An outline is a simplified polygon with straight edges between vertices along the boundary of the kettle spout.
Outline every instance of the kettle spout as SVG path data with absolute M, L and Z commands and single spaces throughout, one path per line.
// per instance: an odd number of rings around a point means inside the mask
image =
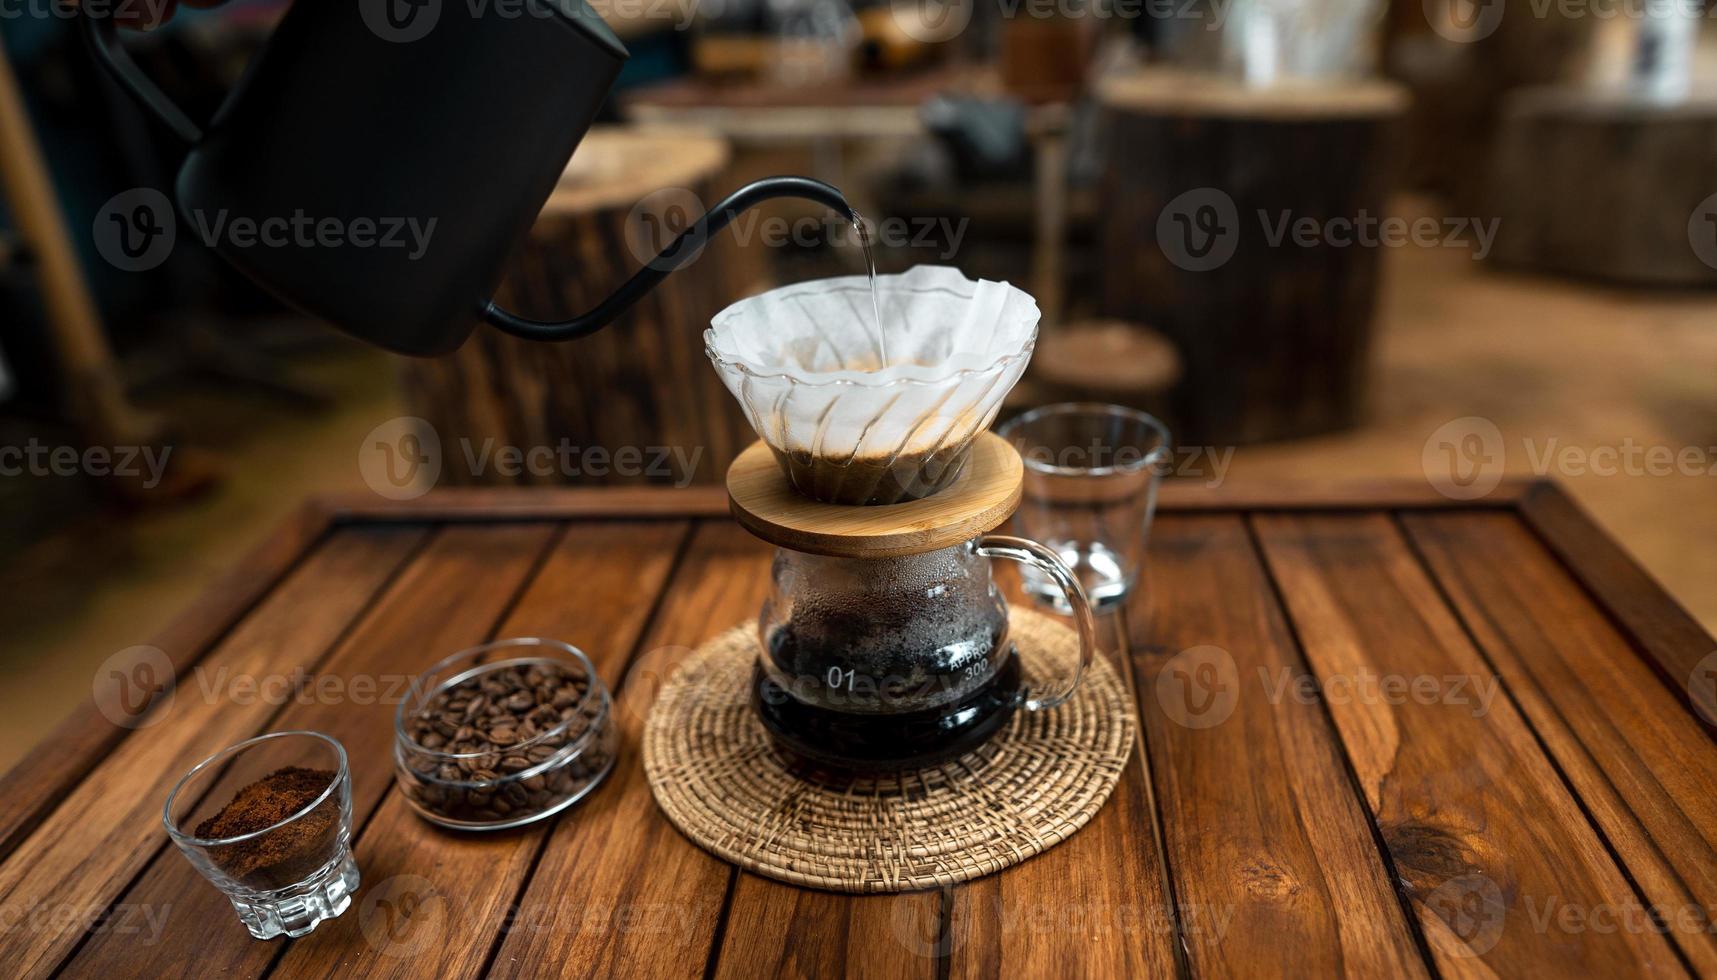
M 732 222 L 742 212 L 773 198 L 798 197 L 819 203 L 854 221 L 859 217 L 838 189 L 822 181 L 796 176 L 779 176 L 760 179 L 732 193 L 680 234 L 671 244 L 609 297 L 587 313 L 564 321 L 537 321 L 519 317 L 490 302 L 483 311 L 483 319 L 506 333 L 537 341 L 566 341 L 586 336 L 611 323 L 670 274 L 698 254 L 711 237 Z

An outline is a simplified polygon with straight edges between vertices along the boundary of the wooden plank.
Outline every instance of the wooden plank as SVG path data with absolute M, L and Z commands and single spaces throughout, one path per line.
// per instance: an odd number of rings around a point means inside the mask
M 1717 685 L 1706 673 L 1712 666 L 1706 659 L 1717 651 L 1717 641 L 1608 535 L 1557 485 L 1544 481 L 1521 504 L 1520 513 L 1588 589 L 1647 652 L 1673 690 L 1699 696 L 1698 708 L 1708 720 L 1717 720 Z
M 638 751 L 649 706 L 689 648 L 755 616 L 767 590 L 769 549 L 727 521 L 700 524 L 620 690 L 617 715 L 626 749 L 607 785 L 553 828 L 535 872 L 518 904 L 519 918 L 530 926 L 508 930 L 490 968 L 493 975 L 527 977 L 702 977 L 706 967 L 733 869 L 683 838 L 659 812 L 649 789 Z
M 554 822 L 512 833 L 454 834 L 436 829 L 415 815 L 397 791 L 390 793 L 358 842 L 357 857 L 365 880 L 353 910 L 291 946 L 274 971 L 280 976 L 479 977 L 504 925 L 517 930 L 535 927 L 531 908 L 513 905 Z M 545 636 L 564 640 L 585 651 L 611 690 L 619 684 L 626 664 L 666 583 L 688 526 L 687 522 L 573 524 L 498 632 L 504 636 Z
M 84 932 L 66 926 L 71 917 L 99 916 L 163 843 L 160 810 L 173 785 L 192 765 L 219 749 L 257 733 L 275 710 L 261 699 L 247 705 L 201 692 L 204 680 L 217 684 L 222 676 L 265 676 L 310 670 L 356 618 L 419 541 L 422 532 L 369 530 L 338 534 L 299 567 L 205 659 L 192 684 L 179 688 L 161 720 L 120 743 L 0 867 L 0 910 L 9 922 L 31 923 L 5 931 L 1 956 L 16 977 L 46 975 Z
M 1441 974 L 1452 976 L 1678 975 L 1684 968 L 1666 938 L 1650 930 L 1602 929 L 1591 925 L 1637 903 L 1637 896 L 1528 728 L 1386 514 L 1363 515 L 1262 515 L 1252 518 L 1269 567 L 1320 684 L 1358 781 Z
M 1132 615 L 1132 645 L 1170 867 L 1191 972 L 1198 976 L 1428 976 L 1426 967 L 1321 703 L 1299 686 L 1307 674 L 1242 519 L 1234 515 L 1166 515 L 1153 530 L 1150 579 L 1138 602 L 1144 615 Z
M 1701 973 L 1717 977 L 1717 936 L 1712 933 L 1711 910 L 1717 909 L 1717 747 L 1699 723 L 1562 566 L 1516 516 L 1493 514 L 1404 515 L 1406 529 L 1482 650 L 1507 681 L 1511 692 L 1654 908 L 1661 910 L 1666 929 Z
M 550 520 L 724 517 L 729 512 L 726 491 L 720 486 L 697 485 L 684 487 L 462 487 L 438 489 L 409 501 L 390 501 L 369 493 L 329 494 L 317 498 L 318 505 L 333 514 L 337 520 L 349 523 L 403 522 L 410 523 L 471 521 L 483 523 Z
M 441 657 L 485 640 L 516 595 L 554 531 L 550 524 L 493 527 L 454 527 L 440 532 L 366 613 L 355 631 L 307 678 L 304 695 L 289 698 L 275 716 L 256 724 L 255 730 L 315 729 L 339 739 L 347 750 L 351 768 L 354 823 L 359 829 L 392 784 L 393 714 L 416 674 Z M 141 944 L 136 936 L 105 930 L 95 932 L 69 965 L 77 974 L 154 977 L 193 972 L 257 976 L 266 968 L 282 944 L 251 941 L 224 898 L 171 846 L 162 840 L 148 869 L 120 901 L 125 910 L 173 909 L 160 933 Z M 239 785 L 224 780 L 212 791 L 217 798 L 234 793 Z M 242 690 L 243 676 L 236 672 L 223 680 L 234 692 Z M 256 677 L 278 676 L 272 663 Z
M 796 887 L 741 871 L 729 907 L 715 977 L 742 980 L 761 977 L 888 978 L 937 977 L 942 891 L 924 891 L 890 895 L 855 896 Z
M 1091 975 L 1125 977 L 1168 976 L 1176 971 L 1176 919 L 1163 872 L 1149 783 L 1150 775 L 1142 744 L 1135 744 L 1133 758 L 1109 800 L 1088 825 L 1063 843 L 1006 871 L 959 885 L 952 892 L 945 944 L 952 977 Z M 1131 672 L 1120 652 L 1124 645 L 1125 625 L 1112 615 L 1099 625 L 1106 658 L 1127 678 Z
M 329 514 L 308 504 L 294 512 L 162 631 L 146 643 L 164 652 L 178 676 L 189 669 L 235 624 L 263 598 L 318 540 L 328 526 Z M 72 788 L 133 729 L 113 724 L 91 700 L 86 700 L 0 780 L 0 859 L 4 858 Z

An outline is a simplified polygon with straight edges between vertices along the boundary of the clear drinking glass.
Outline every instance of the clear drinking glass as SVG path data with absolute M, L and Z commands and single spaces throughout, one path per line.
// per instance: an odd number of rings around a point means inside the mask
M 170 837 L 194 867 L 227 896 L 254 938 L 299 937 L 346 910 L 359 884 L 359 874 L 351 853 L 351 786 L 346 751 L 336 739 L 314 731 L 287 731 L 260 736 L 223 750 L 193 767 L 177 784 L 165 804 L 163 820 Z M 199 825 L 213 818 L 243 790 L 286 767 L 329 774 L 327 786 L 297 810 L 251 832 L 227 836 L 199 836 Z
M 1020 451 L 1025 467 L 1023 499 L 1014 519 L 1022 534 L 1046 544 L 1071 568 L 1098 609 L 1122 602 L 1139 576 L 1160 478 L 1173 456 L 1170 432 L 1156 417 L 1122 406 L 1091 403 L 1060 403 L 1037 408 L 1008 421 L 997 431 Z M 1023 587 L 1035 600 L 1065 612 L 1067 607 L 1061 588 L 1028 566 L 1022 570 Z

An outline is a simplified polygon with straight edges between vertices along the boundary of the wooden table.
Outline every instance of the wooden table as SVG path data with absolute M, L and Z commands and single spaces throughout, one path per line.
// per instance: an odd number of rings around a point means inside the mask
M 717 490 L 473 490 L 389 505 L 373 498 L 311 505 L 154 641 L 182 672 L 180 687 L 129 731 L 86 706 L 18 767 L 0 790 L 0 958 L 16 975 L 131 976 L 760 976 L 851 973 L 880 976 L 1357 974 L 1385 976 L 1717 974 L 1717 942 L 1702 911 L 1717 902 L 1716 644 L 1551 485 L 1507 485 L 1475 505 L 1406 485 L 1207 490 L 1189 483 L 1165 487 L 1148 586 L 1112 627 L 1127 639 L 1146 747 L 1101 814 L 1072 840 L 1005 873 L 942 891 L 862 898 L 798 889 L 738 871 L 685 841 L 655 810 L 636 749 L 649 700 L 685 649 L 754 614 L 765 591 L 768 551 L 729 520 Z M 389 684 L 450 651 L 500 635 L 558 636 L 585 648 L 617 695 L 626 752 L 608 784 L 549 826 L 486 836 L 452 836 L 415 819 L 391 785 Z M 350 749 L 363 892 L 348 913 L 300 941 L 251 942 L 225 903 L 167 843 L 158 815 L 173 780 L 205 754 L 261 731 L 294 728 L 328 731 Z M 301 670 L 342 683 L 281 704 L 239 697 L 239 679 Z M 1662 930 L 1632 910 L 1663 909 Z M 366 699 L 354 679 L 379 682 Z

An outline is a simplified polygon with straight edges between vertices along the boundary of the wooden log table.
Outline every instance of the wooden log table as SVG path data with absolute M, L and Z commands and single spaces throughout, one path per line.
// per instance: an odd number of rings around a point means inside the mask
M 1717 975 L 1717 942 L 1706 913 L 1717 899 L 1716 643 L 1552 485 L 1507 484 L 1479 503 L 1454 503 L 1419 485 L 1210 490 L 1170 482 L 1156 522 L 1147 588 L 1108 624 L 1142 715 L 1143 743 L 1107 807 L 1073 839 L 1004 873 L 940 891 L 865 897 L 804 890 L 738 871 L 685 841 L 656 810 L 639 760 L 639 736 L 654 693 L 688 648 L 755 614 L 766 588 L 769 550 L 734 524 L 717 489 L 455 490 L 396 505 L 369 498 L 311 505 L 153 642 L 181 675 L 176 691 L 131 717 L 87 704 L 19 765 L 0 789 L 0 959 L 14 976 L 653 976 L 1333 976 Z M 400 682 L 443 654 L 501 635 L 557 636 L 583 647 L 616 693 L 624 755 L 606 785 L 560 819 L 516 832 L 460 836 L 424 824 L 392 787 L 392 716 Z M 361 891 L 350 910 L 302 940 L 251 941 L 222 897 L 168 844 L 159 816 L 172 782 L 205 754 L 263 731 L 308 728 L 336 735 L 350 751 Z M 245 697 L 250 678 L 309 677 L 302 694 Z
M 1098 313 L 1158 330 L 1177 348 L 1186 372 L 1171 396 L 1170 427 L 1189 444 L 1224 445 L 1306 437 L 1352 427 L 1364 418 L 1382 250 L 1378 230 L 1394 180 L 1398 121 L 1408 105 L 1403 89 L 1382 81 L 1249 87 L 1229 79 L 1151 67 L 1108 76 L 1097 86 L 1105 144 L 1099 225 L 1102 282 Z

